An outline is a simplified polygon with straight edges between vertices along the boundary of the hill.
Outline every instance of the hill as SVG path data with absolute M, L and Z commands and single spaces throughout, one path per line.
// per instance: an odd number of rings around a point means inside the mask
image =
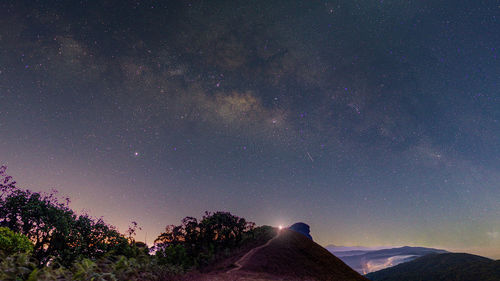
M 432 254 L 421 257 L 409 262 L 403 263 L 396 266 L 365 275 L 368 279 L 375 281 L 398 281 L 402 280 L 409 281 L 479 281 L 500 281 L 500 261 L 496 261 L 483 257 L 469 254 L 457 253 L 447 253 L 443 254 Z
M 270 274 L 281 277 L 286 277 L 292 280 L 367 280 L 357 273 L 328 251 L 302 234 L 289 230 L 282 230 L 268 245 L 255 252 L 241 267 L 241 271 Z
M 183 280 L 298 280 L 317 280 L 326 281 L 330 280 L 347 281 L 367 281 L 367 279 L 353 270 L 324 248 L 300 233 L 287 229 L 283 229 L 273 238 L 262 245 L 253 249 L 243 256 L 224 272 L 212 273 L 207 273 L 196 275 L 191 275 Z
M 332 252 L 344 262 L 352 268 L 362 274 L 368 273 L 394 266 L 398 264 L 410 261 L 422 256 L 434 253 L 446 253 L 447 251 L 438 249 L 419 247 L 411 247 L 405 246 L 405 247 L 385 249 L 370 251 L 364 251 L 360 250 L 339 252 Z

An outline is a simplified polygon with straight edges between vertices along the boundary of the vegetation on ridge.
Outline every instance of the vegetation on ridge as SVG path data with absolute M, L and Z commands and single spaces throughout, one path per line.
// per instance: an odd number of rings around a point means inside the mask
M 185 217 L 180 226 L 169 225 L 164 232 L 156 239 L 154 247 L 150 250 L 144 243 L 135 241 L 134 236 L 138 224 L 134 222 L 126 235 L 120 233 L 112 226 L 107 224 L 101 219 L 95 219 L 86 214 L 77 215 L 69 206 L 69 199 L 61 203 L 55 193 L 44 194 L 18 188 L 15 181 L 6 174 L 6 166 L 1 166 L 0 171 L 0 280 L 162 280 L 170 280 L 175 276 L 194 269 L 201 269 L 230 255 L 245 244 L 261 239 L 269 239 L 273 230 L 269 227 L 255 227 L 255 224 L 226 212 L 205 213 L 200 221 L 192 217 Z M 155 254 L 151 256 L 150 251 L 155 249 Z

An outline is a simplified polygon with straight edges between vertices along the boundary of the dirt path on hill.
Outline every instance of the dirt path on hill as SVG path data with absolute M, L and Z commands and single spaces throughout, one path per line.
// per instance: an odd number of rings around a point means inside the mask
M 247 260 L 256 252 L 260 249 L 266 247 L 274 240 L 279 237 L 280 233 L 279 231 L 278 234 L 263 245 L 259 246 L 254 248 L 248 252 L 234 263 L 236 266 L 236 267 L 226 272 L 226 273 L 230 273 L 241 269 L 245 262 Z

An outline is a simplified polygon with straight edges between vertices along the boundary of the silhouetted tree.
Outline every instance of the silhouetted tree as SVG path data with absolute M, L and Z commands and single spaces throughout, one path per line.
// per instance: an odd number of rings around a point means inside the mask
M 99 219 L 95 220 L 86 215 L 77 216 L 68 206 L 69 200 L 64 203 L 59 202 L 54 193 L 44 194 L 21 189 L 16 187 L 16 183 L 11 177 L 6 175 L 6 166 L 1 166 L 0 171 L 0 225 L 27 236 L 34 243 L 33 256 L 42 264 L 46 264 L 49 260 L 53 259 L 67 266 L 77 259 L 84 258 L 98 258 L 110 253 L 118 255 L 133 256 L 138 252 L 131 246 L 126 238 L 117 231 Z
M 242 242 L 244 233 L 252 230 L 255 224 L 247 222 L 245 219 L 233 215 L 228 212 L 217 212 L 213 213 L 207 211 L 200 222 L 195 218 L 191 217 L 187 217 L 182 220 L 182 224 L 177 226 L 173 225 L 167 226 L 165 232 L 161 234 L 155 241 L 156 249 L 156 256 L 165 263 L 182 260 L 184 261 L 183 267 L 195 265 L 202 266 L 218 256 L 239 246 Z

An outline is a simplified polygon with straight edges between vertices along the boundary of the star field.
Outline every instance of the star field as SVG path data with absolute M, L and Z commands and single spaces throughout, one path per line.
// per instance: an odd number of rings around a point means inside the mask
M 500 94 L 500 6 L 498 1 L 441 1 L 435 4 L 418 1 L 104 1 L 3 1 L 0 5 L 0 161 L 21 185 L 38 191 L 55 188 L 72 199 L 71 208 L 85 211 L 125 230 L 130 221 L 138 221 L 142 227 L 138 237 L 150 243 L 166 225 L 176 223 L 185 216 L 199 216 L 206 210 L 226 210 L 260 224 L 287 225 L 301 220 L 311 225 L 313 237 L 321 244 L 381 246 L 390 245 L 410 245 L 446 248 L 500 258 Z

